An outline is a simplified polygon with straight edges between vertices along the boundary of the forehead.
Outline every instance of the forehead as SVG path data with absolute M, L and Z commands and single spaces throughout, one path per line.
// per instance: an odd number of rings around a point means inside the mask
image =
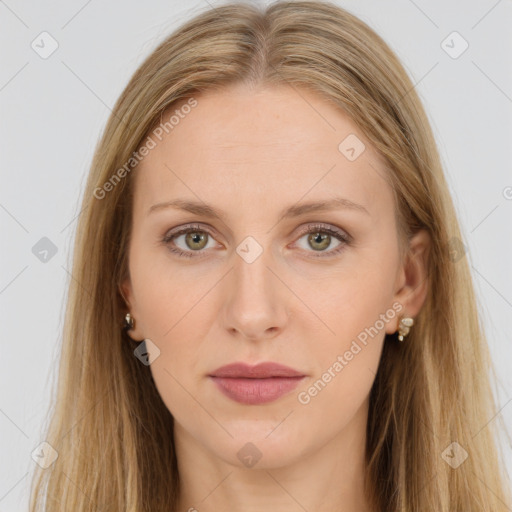
M 174 114 L 174 121 L 160 137 L 152 136 L 156 145 L 137 167 L 136 204 L 146 209 L 153 203 L 178 197 L 209 199 L 209 203 L 239 201 L 241 207 L 249 201 L 278 202 L 297 202 L 306 193 L 309 200 L 341 194 L 355 202 L 368 204 L 375 200 L 376 195 L 386 199 L 382 186 L 387 186 L 383 163 L 356 125 L 341 109 L 311 91 L 285 85 L 276 87 L 255 89 L 238 85 L 212 92 L 202 93 L 194 97 L 197 103 L 194 107 L 183 109 L 184 101 L 177 103 L 162 116 L 163 124 Z M 345 152 L 348 146 L 355 146 L 357 159 L 349 159 Z

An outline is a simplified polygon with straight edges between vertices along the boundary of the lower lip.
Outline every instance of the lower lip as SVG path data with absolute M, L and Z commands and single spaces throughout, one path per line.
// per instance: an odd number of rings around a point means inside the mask
M 256 379 L 254 378 L 231 378 L 211 377 L 222 393 L 233 400 L 240 403 L 253 405 L 265 403 L 276 400 L 296 388 L 304 376 L 299 377 L 277 377 Z

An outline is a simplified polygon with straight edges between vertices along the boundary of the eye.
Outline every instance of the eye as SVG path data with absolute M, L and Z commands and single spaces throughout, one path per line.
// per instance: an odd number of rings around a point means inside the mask
M 346 245 L 350 243 L 350 236 L 337 228 L 321 224 L 316 224 L 307 227 L 302 233 L 301 239 L 305 238 L 306 247 L 301 247 L 308 252 L 316 252 L 315 257 L 324 257 L 335 255 L 342 251 Z M 325 250 L 330 246 L 333 241 L 333 237 L 338 243 L 333 250 Z
M 162 241 L 169 246 L 169 250 L 181 256 L 188 257 L 192 257 L 197 256 L 193 253 L 200 252 L 206 248 L 210 248 L 213 246 L 208 246 L 208 242 L 213 240 L 209 232 L 197 225 L 187 226 L 169 234 L 165 235 Z M 182 242 L 176 243 L 180 238 L 183 238 Z M 185 244 L 180 247 L 179 243 Z
M 322 224 L 313 224 L 301 230 L 299 241 L 303 238 L 306 238 L 306 247 L 301 247 L 304 251 L 318 254 L 312 254 L 313 257 L 329 257 L 337 254 L 343 250 L 346 245 L 350 243 L 351 237 L 343 231 L 337 228 Z M 206 251 L 202 250 L 215 247 L 214 241 L 213 237 L 208 230 L 199 225 L 189 225 L 181 228 L 176 231 L 171 231 L 163 237 L 162 242 L 167 245 L 169 250 L 181 257 L 202 257 Z M 338 242 L 334 249 L 326 250 L 333 241 L 333 239 Z

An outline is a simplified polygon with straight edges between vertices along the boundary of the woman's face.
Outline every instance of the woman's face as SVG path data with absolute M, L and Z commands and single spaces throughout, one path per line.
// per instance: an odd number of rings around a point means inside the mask
M 136 169 L 132 241 L 129 250 L 129 280 L 122 285 L 137 326 L 130 334 L 135 339 L 148 338 L 154 348 L 150 368 L 160 395 L 175 419 L 176 437 L 191 440 L 198 450 L 237 466 L 279 467 L 314 452 L 349 430 L 364 435 L 369 393 L 379 365 L 385 333 L 395 333 L 401 315 L 415 316 L 424 298 L 420 264 L 406 270 L 400 259 L 392 190 L 384 178 L 384 166 L 365 138 L 347 116 L 311 92 L 286 86 L 254 91 L 238 86 L 198 96 L 194 107 L 178 109 L 171 128 L 154 132 L 152 147 Z M 237 362 L 253 365 L 271 361 L 294 369 L 300 377 L 271 377 L 255 379 L 211 377 L 219 367 Z M 163 206 L 178 200 L 183 207 Z M 190 234 L 176 232 L 189 227 Z

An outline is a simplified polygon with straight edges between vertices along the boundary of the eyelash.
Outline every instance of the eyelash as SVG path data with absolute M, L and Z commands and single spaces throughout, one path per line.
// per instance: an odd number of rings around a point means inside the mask
M 301 238 L 305 235 L 311 233 L 327 233 L 333 236 L 342 243 L 335 249 L 328 251 L 321 251 L 312 257 L 327 258 L 336 255 L 342 251 L 346 245 L 350 244 L 351 240 L 351 237 L 342 231 L 327 225 L 319 224 L 314 224 L 301 231 L 299 238 Z M 167 234 L 163 237 L 162 242 L 167 246 L 176 237 L 182 234 L 187 234 L 193 232 L 199 232 L 206 233 L 213 238 L 213 235 L 206 229 L 197 224 L 184 227 L 175 232 Z M 175 247 L 167 247 L 170 251 L 176 254 L 180 257 L 192 258 L 193 257 L 201 257 L 193 253 L 205 252 L 201 250 L 197 251 L 184 251 Z M 314 251 L 306 251 L 310 253 Z

